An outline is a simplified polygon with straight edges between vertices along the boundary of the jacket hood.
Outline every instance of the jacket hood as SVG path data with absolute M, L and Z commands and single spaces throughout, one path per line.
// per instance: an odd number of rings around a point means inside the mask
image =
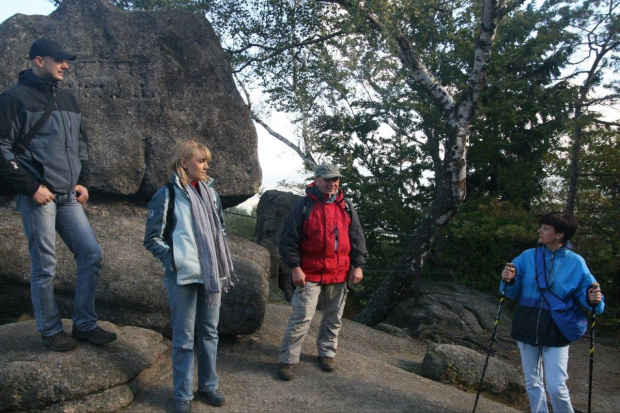
M 28 69 L 19 73 L 19 84 L 34 87 L 44 92 L 55 91 L 58 87 L 58 82 L 54 80 L 47 80 L 40 77 L 35 74 L 32 69 Z
M 308 196 L 317 202 L 325 202 L 329 199 L 329 195 L 324 193 L 316 186 L 313 181 L 306 189 L 306 195 Z M 342 189 L 339 189 L 336 195 L 336 202 L 342 202 L 344 198 Z

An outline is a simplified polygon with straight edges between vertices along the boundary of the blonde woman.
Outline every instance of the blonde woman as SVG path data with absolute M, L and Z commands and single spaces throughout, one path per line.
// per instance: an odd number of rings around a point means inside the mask
M 225 403 L 225 396 L 219 391 L 216 363 L 218 340 L 218 325 L 222 290 L 226 292 L 232 284 L 233 267 L 225 233 L 225 228 L 219 196 L 213 187 L 213 180 L 207 174 L 212 153 L 206 146 L 198 142 L 186 141 L 178 145 L 170 162 L 171 182 L 157 191 L 149 204 L 144 245 L 165 266 L 164 282 L 171 310 L 173 379 L 175 406 L 177 412 L 191 412 L 191 401 L 193 397 L 193 378 L 194 348 L 198 359 L 198 393 L 203 394 L 211 405 L 220 406 Z

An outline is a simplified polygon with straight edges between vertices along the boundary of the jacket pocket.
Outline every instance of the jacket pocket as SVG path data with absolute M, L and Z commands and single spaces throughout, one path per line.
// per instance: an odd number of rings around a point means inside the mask
M 172 270 L 174 269 L 173 262 L 173 253 L 172 249 L 169 249 L 166 253 L 162 260 L 162 262 L 164 270 Z

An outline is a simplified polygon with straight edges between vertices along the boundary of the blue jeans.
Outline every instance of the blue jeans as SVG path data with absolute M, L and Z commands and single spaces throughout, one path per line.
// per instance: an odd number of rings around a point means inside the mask
M 198 391 L 210 391 L 218 389 L 218 376 L 216 372 L 216 361 L 219 338 L 217 328 L 219 320 L 220 306 L 208 308 L 206 302 L 206 296 L 203 284 L 194 283 L 183 285 L 177 284 L 175 271 L 165 271 L 164 284 L 168 296 L 171 313 L 172 335 L 172 351 L 174 399 L 180 401 L 193 400 L 193 390 L 194 340 L 196 335 L 196 349 L 198 360 Z
M 37 329 L 42 335 L 51 336 L 61 331 L 63 327 L 54 296 L 53 280 L 56 274 L 57 261 L 55 240 L 57 232 L 76 259 L 76 267 L 73 320 L 74 326 L 82 331 L 89 331 L 97 327 L 97 315 L 94 309 L 95 296 L 101 264 L 101 251 L 81 204 L 76 201 L 74 193 L 56 196 L 55 200 L 41 206 L 25 195 L 16 195 L 16 203 L 28 242 L 31 271 L 30 275 L 31 293 Z
M 541 347 L 517 342 L 520 349 L 526 389 L 531 407 L 531 413 L 548 413 L 547 401 L 543 384 L 543 377 L 554 413 L 572 413 L 573 410 L 566 382 L 568 378 L 567 369 L 569 354 L 569 346 L 557 347 L 542 347 L 542 355 L 539 359 Z

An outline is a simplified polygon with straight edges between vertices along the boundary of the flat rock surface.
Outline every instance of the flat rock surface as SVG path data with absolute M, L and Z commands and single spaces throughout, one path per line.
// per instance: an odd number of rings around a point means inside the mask
M 68 401 L 70 405 L 82 412 L 86 409 L 113 411 L 132 401 L 133 394 L 132 389 L 126 385 L 156 362 L 162 354 L 168 353 L 168 342 L 158 333 L 151 330 L 134 327 L 118 327 L 108 322 L 100 322 L 101 327 L 117 333 L 119 339 L 103 346 L 95 346 L 81 342 L 76 349 L 64 353 L 50 351 L 44 344 L 36 330 L 35 321 L 22 322 L 0 325 L 0 410 L 9 409 L 31 409 Z M 63 320 L 65 331 L 70 333 L 73 323 L 69 320 Z M 89 397 L 92 393 L 98 395 L 99 399 Z M 79 400 L 85 398 L 85 405 Z
M 277 377 L 278 348 L 291 310 L 289 305 L 269 304 L 262 328 L 254 335 L 231 341 L 221 341 L 218 356 L 218 373 L 220 377 L 220 389 L 227 397 L 226 406 L 213 408 L 198 394 L 192 405 L 193 412 L 216 411 L 319 411 L 323 412 L 344 411 L 356 412 L 365 411 L 468 412 L 473 406 L 475 394 L 437 383 L 413 373 L 421 364 L 426 348 L 425 343 L 408 338 L 399 338 L 348 320 L 343 320 L 336 370 L 331 373 L 322 372 L 316 360 L 316 337 L 321 313 L 317 312 L 310 333 L 306 338 L 296 379 L 285 383 Z M 141 391 L 124 411 L 137 412 L 162 412 L 173 410 L 171 375 L 171 365 L 162 371 L 144 383 Z M 477 411 L 517 411 L 481 397 Z

